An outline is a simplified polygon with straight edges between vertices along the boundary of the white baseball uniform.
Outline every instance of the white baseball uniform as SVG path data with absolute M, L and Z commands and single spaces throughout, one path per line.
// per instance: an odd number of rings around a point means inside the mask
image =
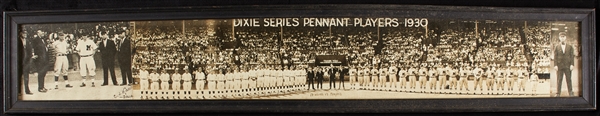
M 172 85 L 173 90 L 180 90 L 181 87 L 181 83 L 182 75 L 176 72 L 176 73 L 173 74 L 172 77 L 173 82 Z
M 66 41 L 55 41 L 53 44 L 54 47 L 56 52 L 56 58 L 54 66 L 54 70 L 55 76 L 61 76 L 61 75 L 65 76 L 69 75 L 67 73 L 69 65 L 69 62 L 67 57 L 67 53 L 69 45 Z
M 209 87 L 206 89 L 211 90 L 216 90 L 217 80 L 217 76 L 214 74 L 208 74 L 207 79 L 206 79 L 208 82 L 207 86 Z
M 140 90 L 147 90 L 148 88 L 148 80 L 149 72 L 145 70 L 140 70 L 139 75 L 138 75 L 140 79 Z
M 398 71 L 396 67 L 395 66 L 391 66 L 391 68 L 390 66 L 388 70 L 390 81 L 390 87 L 394 86 L 392 87 L 396 88 L 397 86 L 397 78 L 396 74 L 397 76 L 397 71 Z
M 91 77 L 95 76 L 95 69 L 96 67 L 95 62 L 93 56 L 97 48 L 97 45 L 91 40 L 86 40 L 78 42 L 76 49 L 80 57 L 79 63 L 80 73 L 81 76 L 84 77 L 88 75 L 93 76 Z
M 225 79 L 226 81 L 225 77 L 227 77 L 223 74 L 217 74 L 216 77 L 218 82 L 216 84 L 218 90 L 225 90 Z
M 181 77 L 181 78 L 184 82 L 183 83 L 183 90 L 189 91 L 190 89 L 191 91 L 191 87 L 192 75 L 189 73 L 184 73 Z
M 168 82 L 170 79 L 170 77 L 168 73 L 164 73 L 160 74 L 160 79 L 162 82 L 160 83 L 161 87 L 161 90 L 169 90 L 169 86 L 170 86 Z
M 196 78 L 196 82 L 195 84 L 196 90 L 204 90 L 205 85 L 206 81 L 205 82 L 206 76 L 203 72 L 197 71 L 195 73 Z
M 149 76 L 152 82 L 150 86 L 151 86 L 150 89 L 151 90 L 158 90 L 159 88 L 159 74 L 155 73 L 151 73 L 150 76 Z

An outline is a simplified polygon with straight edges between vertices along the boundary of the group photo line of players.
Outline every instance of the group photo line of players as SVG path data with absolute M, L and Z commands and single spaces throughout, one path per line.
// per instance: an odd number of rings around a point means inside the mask
M 538 96 L 561 96 L 561 86 L 563 77 L 566 81 L 569 96 L 577 96 L 573 89 L 572 75 L 577 76 L 575 58 L 579 57 L 577 40 L 573 40 L 578 30 L 557 22 L 489 20 L 432 20 L 428 27 L 410 28 L 348 27 L 235 27 L 230 19 L 208 19 L 204 20 L 175 20 L 66 24 L 28 25 L 21 28 L 19 37 L 24 48 L 21 52 L 24 92 L 29 95 L 33 94 L 29 89 L 29 75 L 37 76 L 38 92 L 43 93 L 50 91 L 44 85 L 47 72 L 53 72 L 55 81 L 54 89 L 59 90 L 63 85 L 59 86 L 59 77 L 63 77 L 65 88 L 74 88 L 69 82 L 69 72 L 79 72 L 79 87 L 95 86 L 96 67 L 102 67 L 103 82 L 101 86 L 113 85 L 133 87 L 132 98 L 150 100 L 179 99 L 269 99 L 321 91 L 350 91 L 354 92 L 369 91 L 439 95 L 486 95 L 490 97 L 507 96 L 517 97 Z M 558 91 L 551 93 L 550 75 L 557 75 Z M 117 75 L 123 79 L 118 83 Z M 115 69 L 122 73 L 115 75 Z

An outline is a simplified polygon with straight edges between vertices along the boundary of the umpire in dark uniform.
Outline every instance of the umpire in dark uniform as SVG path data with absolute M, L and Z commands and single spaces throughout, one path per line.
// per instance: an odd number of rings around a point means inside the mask
M 26 30 L 22 29 L 20 33 L 19 45 L 22 45 L 23 48 L 18 50 L 20 51 L 18 52 L 22 65 L 21 73 L 18 74 L 23 75 L 23 81 L 25 92 L 26 94 L 30 95 L 34 94 L 30 92 L 29 85 L 29 76 L 30 70 L 32 63 L 33 59 L 33 47 L 29 38 L 28 40 L 28 33 Z M 21 93 L 21 87 L 19 87 L 19 93 Z
M 573 46 L 569 44 L 566 43 L 566 33 L 564 32 L 560 32 L 559 35 L 560 44 L 556 46 L 555 45 L 554 52 L 554 68 L 557 72 L 557 92 L 556 97 L 559 97 L 561 93 L 561 89 L 562 81 L 563 77 L 566 78 L 566 82 L 568 91 L 570 96 L 573 96 L 571 77 L 571 73 L 574 67 L 574 53 Z
M 121 30 L 119 30 L 115 36 L 119 36 L 117 37 L 121 39 L 117 41 L 118 59 L 122 77 L 122 82 L 121 86 L 125 85 L 129 85 L 133 84 L 133 81 L 131 67 L 132 60 L 131 53 L 131 43 L 129 38 L 125 36 L 125 31 Z
M 45 33 L 47 33 L 38 28 L 37 33 L 37 34 L 32 41 L 34 54 L 32 57 L 33 58 L 37 68 L 36 67 L 36 71 L 38 74 L 38 91 L 43 93 L 48 91 L 44 86 L 44 81 L 46 74 L 50 67 L 50 58 L 49 54 L 50 54 L 47 47 L 47 43 L 45 38 L 47 37 Z

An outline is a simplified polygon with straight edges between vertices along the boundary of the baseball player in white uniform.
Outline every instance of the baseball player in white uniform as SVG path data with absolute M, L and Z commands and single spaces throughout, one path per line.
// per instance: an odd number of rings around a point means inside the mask
M 234 74 L 233 79 L 234 79 L 232 89 L 233 89 L 235 93 L 239 93 L 240 91 L 242 82 L 241 81 L 242 78 L 241 73 L 239 70 L 240 69 L 235 68 L 237 69 L 234 69 L 233 76 Z
M 378 82 L 379 72 L 378 67 L 373 67 L 370 72 L 371 72 L 371 78 L 370 89 L 375 89 L 376 86 Z
M 526 68 L 526 66 L 523 66 L 519 68 L 519 73 L 520 73 L 518 77 L 518 90 L 521 91 L 525 91 L 525 87 L 527 82 L 527 77 L 529 77 L 529 73 Z
M 470 90 L 468 90 L 469 86 L 468 88 L 467 78 L 469 74 L 470 73 L 472 73 L 465 67 L 461 67 L 460 72 L 460 76 L 459 85 L 460 85 L 459 87 L 462 92 L 463 87 L 464 88 L 468 91 Z
M 445 66 L 447 67 L 442 67 L 440 66 L 437 70 L 438 74 L 439 74 L 438 78 L 440 82 L 439 89 L 440 90 L 444 90 L 444 89 L 446 85 L 448 74 L 449 74 L 448 71 L 450 69 L 448 65 Z
M 479 88 L 481 92 L 483 89 L 482 83 L 484 78 L 482 78 L 484 71 L 483 73 L 483 69 L 482 69 L 478 66 L 476 66 L 475 69 L 472 70 L 472 74 L 473 73 L 475 78 L 475 82 L 474 91 L 478 89 L 476 88 Z
M 263 69 L 261 69 L 257 70 L 257 77 L 263 77 L 263 86 L 265 86 L 267 88 L 268 94 L 274 94 L 276 90 L 277 79 L 280 78 L 280 68 L 278 67 L 274 67 L 270 69 L 263 67 Z M 274 68 L 276 69 L 273 69 Z
M 225 83 L 223 84 L 225 85 L 224 90 L 227 94 L 227 96 L 232 96 L 232 92 L 234 84 L 233 81 L 234 83 L 234 76 L 235 76 L 232 70 L 230 69 L 228 69 L 226 73 L 227 74 L 224 74 Z
M 267 79 L 268 75 L 266 75 L 262 74 L 262 69 L 258 70 L 259 66 L 254 67 L 256 68 L 250 70 L 249 73 L 250 78 L 251 80 L 249 81 L 255 81 L 252 83 L 255 83 L 253 88 L 250 89 L 256 89 L 254 88 L 258 89 L 253 91 L 258 92 L 262 94 L 263 95 L 267 93 L 265 91 L 270 88 L 267 88 L 268 84 L 267 83 Z
M 243 84 L 244 74 L 245 76 L 243 69 L 239 68 L 236 70 L 236 74 L 235 78 L 234 83 L 236 83 L 235 90 L 236 88 L 237 97 L 242 97 L 242 93 L 243 87 L 242 89 L 244 82 Z
M 282 68 L 277 68 L 280 70 L 277 70 L 276 77 L 275 76 L 271 82 L 272 87 L 274 87 L 273 94 L 278 94 L 279 90 L 277 89 L 280 89 L 282 85 L 284 76 L 285 76 L 284 69 Z
M 145 90 L 148 90 L 148 78 L 150 74 L 149 73 L 145 68 L 147 67 L 144 67 L 139 70 L 139 75 L 138 75 L 140 79 L 140 85 L 141 97 L 142 99 L 146 98 L 147 99 L 148 95 L 147 97 L 148 92 Z M 82 69 L 81 71 L 83 71 Z M 92 85 L 93 87 L 93 84 Z
M 399 85 L 400 89 L 404 89 L 408 88 L 405 86 L 407 86 L 406 81 L 407 83 L 406 79 L 408 78 L 407 74 L 408 76 L 407 70 L 409 70 L 405 67 L 403 67 L 399 70 L 398 74 L 399 78 L 398 81 L 399 79 Z
M 357 78 L 358 74 L 357 76 L 357 70 L 355 66 L 351 66 L 351 68 L 349 70 L 349 78 L 350 88 L 352 89 L 356 89 L 356 82 L 355 82 L 358 77 Z
M 497 72 L 496 81 L 496 89 L 497 91 L 501 90 L 503 91 L 505 90 L 506 74 L 506 68 L 502 66 L 498 68 L 500 69 L 495 72 Z
M 196 93 L 198 96 L 196 97 L 200 99 L 204 99 L 207 97 L 203 96 L 206 94 L 204 91 L 205 86 L 206 82 L 206 77 L 205 73 L 204 73 L 202 68 L 200 67 L 198 70 L 194 71 L 194 74 L 196 78 L 195 89 L 196 87 Z
M 419 78 L 419 85 L 420 89 L 425 89 L 426 87 L 427 78 L 426 78 L 428 73 L 427 72 L 427 67 L 426 69 L 424 65 L 423 64 L 419 70 L 419 74 L 418 72 Z
M 151 97 L 155 99 L 158 99 L 159 88 L 160 84 L 159 83 L 160 75 L 156 73 L 156 72 L 160 71 L 157 69 L 155 70 L 150 74 L 150 78 L 152 82 L 150 86 L 150 92 L 151 90 L 150 94 L 152 95 Z
M 516 79 L 518 76 L 518 72 L 519 74 L 518 70 L 514 69 L 510 67 L 504 71 L 508 74 L 507 78 L 508 82 L 508 91 L 513 91 L 514 89 L 514 84 L 516 83 Z
M 395 91 L 397 87 L 398 88 L 397 74 L 398 70 L 395 64 L 393 64 L 388 68 L 388 72 L 390 81 L 389 87 L 392 88 L 394 88 Z
M 447 72 L 451 73 L 450 74 L 450 89 L 457 90 L 458 81 L 459 77 L 459 73 L 460 73 L 458 69 L 457 70 L 457 66 L 455 66 Z
M 294 73 L 294 71 L 293 67 L 288 67 L 287 70 L 284 71 L 285 75 L 283 79 L 283 87 L 282 87 L 284 92 L 290 92 L 290 87 L 288 86 L 292 85 L 292 81 L 296 73 Z
M 58 84 L 59 76 L 61 76 L 62 74 L 64 81 L 65 79 L 66 87 L 68 88 L 72 88 L 68 81 L 68 73 L 67 73 L 69 65 L 69 62 L 67 57 L 69 45 L 65 40 L 65 34 L 61 32 L 60 32 L 56 35 L 58 35 L 58 41 L 55 41 L 52 45 L 55 49 L 56 54 L 56 58 L 54 66 L 55 84 L 55 89 L 58 89 Z
M 92 82 L 92 87 L 95 87 L 94 80 L 95 82 L 95 67 L 96 69 L 95 62 L 93 56 L 95 54 L 97 46 L 90 37 L 88 37 L 87 33 L 85 33 L 81 36 L 83 40 L 79 42 L 78 43 L 76 47 L 76 52 L 78 52 L 80 59 L 79 67 L 80 69 L 80 74 L 82 77 L 82 83 L 81 87 L 84 87 L 85 85 L 86 78 L 88 75 Z
M 240 69 L 241 74 L 239 75 L 241 83 L 240 87 L 241 91 L 240 93 L 240 97 L 244 97 L 244 95 L 246 95 L 248 90 L 249 82 L 249 74 L 247 70 L 242 68 L 243 69 Z
M 208 88 L 207 86 L 207 89 L 212 91 L 216 90 L 217 86 L 216 88 L 217 83 L 216 85 L 218 79 L 217 78 L 215 69 L 209 69 L 208 75 L 207 75 L 206 79 L 208 83 L 207 84 Z
M 387 82 L 387 78 L 386 80 L 388 74 L 388 72 L 387 74 L 388 68 L 386 67 L 382 67 L 378 70 L 380 71 L 379 74 L 378 86 L 379 90 L 381 90 L 386 87 L 388 86 L 386 86 Z
M 180 99 L 180 95 L 181 81 L 182 76 L 178 71 L 180 70 L 176 69 L 172 75 L 171 80 L 172 78 L 172 91 L 171 89 L 173 96 L 173 98 L 176 99 Z
M 368 88 L 371 73 L 369 67 L 365 66 L 362 71 L 361 71 L 363 75 L 362 74 L 362 79 L 360 81 L 360 89 L 367 89 L 367 86 Z
M 245 90 L 246 92 L 246 96 L 251 96 L 249 95 L 255 94 L 253 92 L 257 91 L 252 89 L 255 89 L 257 86 L 257 81 L 256 83 L 257 79 L 255 69 L 250 68 L 250 70 L 249 68 L 246 74 L 247 74 L 247 78 L 246 80 L 242 80 L 244 81 L 248 84 L 244 85 L 242 86 L 244 86 L 248 85 L 247 86 Z
M 182 81 L 183 79 L 183 88 L 184 92 L 183 92 L 185 96 L 184 97 L 184 98 L 189 99 L 191 99 L 191 90 L 192 84 L 191 86 L 192 80 L 192 76 L 190 72 L 189 74 L 189 70 L 185 70 L 189 68 L 187 67 L 185 67 L 184 70 L 184 72 L 182 76 L 181 77 Z
M 429 86 L 429 90 L 435 90 L 437 87 L 437 79 L 439 75 L 437 72 L 436 67 L 438 66 L 433 66 L 429 68 L 428 72 L 429 82 L 428 80 Z
M 487 78 L 486 81 L 487 91 L 491 91 L 495 90 L 493 88 L 495 80 L 496 73 L 493 72 L 497 70 L 496 69 L 494 65 L 491 65 L 491 67 L 487 69 L 486 74 Z
M 305 73 L 301 69 L 301 67 L 294 67 L 294 70 L 293 71 L 295 75 L 292 76 L 292 83 L 290 84 L 292 92 L 293 91 L 300 90 L 300 82 L 301 78 L 305 78 L 306 77 Z
M 218 96 L 223 98 L 224 96 L 225 98 L 225 93 L 226 89 L 225 87 L 226 75 L 224 74 L 220 71 L 216 72 L 219 73 L 215 76 L 217 76 L 217 89 L 219 94 Z
M 161 98 L 164 99 L 168 99 L 169 89 L 170 89 L 169 86 L 170 86 L 168 82 L 170 79 L 170 75 L 163 70 L 162 70 L 160 74 L 159 75 L 160 80 L 161 82 L 160 81 L 161 93 Z
M 535 65 L 537 64 L 532 63 L 533 68 L 532 66 L 533 71 L 529 78 L 529 81 L 531 85 L 532 95 L 537 95 L 537 89 L 539 77 L 538 76 L 536 73 L 536 72 L 535 68 L 536 69 Z
M 417 81 L 416 77 L 419 75 L 418 70 L 415 66 L 411 66 L 409 70 L 408 71 L 409 79 L 409 83 L 410 89 L 415 89 L 416 87 L 416 81 Z

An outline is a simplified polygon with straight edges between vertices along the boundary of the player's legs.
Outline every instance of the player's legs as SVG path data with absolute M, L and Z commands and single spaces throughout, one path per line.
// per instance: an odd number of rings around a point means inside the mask
M 419 79 L 419 87 L 422 89 L 426 87 L 426 77 L 424 76 L 420 76 Z
M 531 81 L 531 85 L 532 83 L 531 88 L 532 92 L 535 96 L 537 94 L 537 90 L 538 82 L 536 81 Z
M 411 82 L 409 82 L 411 89 L 415 89 L 416 87 L 416 83 L 417 79 L 416 81 L 416 76 L 411 76 L 409 81 Z
M 399 79 L 399 87 L 404 89 L 405 87 L 406 89 L 406 79 L 401 77 Z
M 481 91 L 483 89 L 482 86 L 482 84 L 483 78 L 480 78 L 475 80 L 476 82 L 475 83 L 475 87 L 474 89 L 475 91 L 478 87 Z
M 162 99 L 166 99 L 168 96 L 165 95 L 168 94 L 169 87 L 167 86 L 169 86 L 168 82 L 164 81 L 163 81 L 160 83 L 161 91 L 160 95 Z
M 466 84 L 466 79 L 465 81 L 466 78 L 465 77 L 461 77 L 459 80 L 459 84 L 458 82 L 459 86 L 460 91 L 461 90 L 465 87 L 467 86 L 465 86 Z
M 82 86 L 85 86 L 86 79 L 91 79 L 92 85 L 92 87 L 94 87 L 95 75 L 95 62 L 93 61 L 93 57 L 83 57 L 78 61 L 80 62 L 78 67 L 80 68 L 79 70 L 80 74 L 82 77 Z M 87 75 L 91 76 L 87 78 L 86 77 Z
M 514 86 L 514 82 L 515 82 L 513 78 L 514 77 L 510 77 L 508 80 L 508 90 L 513 90 Z
M 395 76 L 390 76 L 390 85 L 389 83 L 390 87 L 398 88 L 396 87 L 398 87 L 397 84 L 397 77 Z
M 55 62 L 54 68 L 55 78 L 55 89 L 58 89 L 58 81 L 60 76 L 62 75 L 66 85 L 64 85 L 68 88 L 73 87 L 69 84 L 68 80 L 68 76 L 67 72 L 69 64 L 68 65 L 68 60 L 66 56 L 57 56 Z
M 151 84 L 151 93 L 152 97 L 156 99 L 157 98 L 158 98 L 159 87 L 159 83 L 157 81 L 153 81 Z
M 519 90 L 521 90 L 521 88 L 524 92 L 525 90 L 526 80 L 524 79 L 519 79 L 519 83 L 520 81 L 519 86 L 520 84 Z
M 440 78 L 439 83 L 440 81 L 439 85 L 439 89 L 442 90 L 443 90 L 446 84 L 446 77 L 444 76 L 438 76 L 439 80 Z
M 430 89 L 436 89 L 437 87 L 437 79 L 435 78 L 430 78 L 430 82 L 429 80 L 430 85 Z
M 506 86 L 505 88 L 506 82 L 506 80 L 502 78 L 503 79 L 499 79 L 497 85 L 497 89 L 505 90 Z
M 494 89 L 494 87 L 493 89 L 494 79 L 493 78 L 489 78 L 486 80 L 487 90 L 490 91 Z
M 386 76 L 380 76 L 379 79 L 380 79 L 379 82 L 381 84 L 378 84 L 382 87 L 389 87 L 385 84 L 387 84 Z
M 148 90 L 148 80 L 140 80 L 140 90 Z

